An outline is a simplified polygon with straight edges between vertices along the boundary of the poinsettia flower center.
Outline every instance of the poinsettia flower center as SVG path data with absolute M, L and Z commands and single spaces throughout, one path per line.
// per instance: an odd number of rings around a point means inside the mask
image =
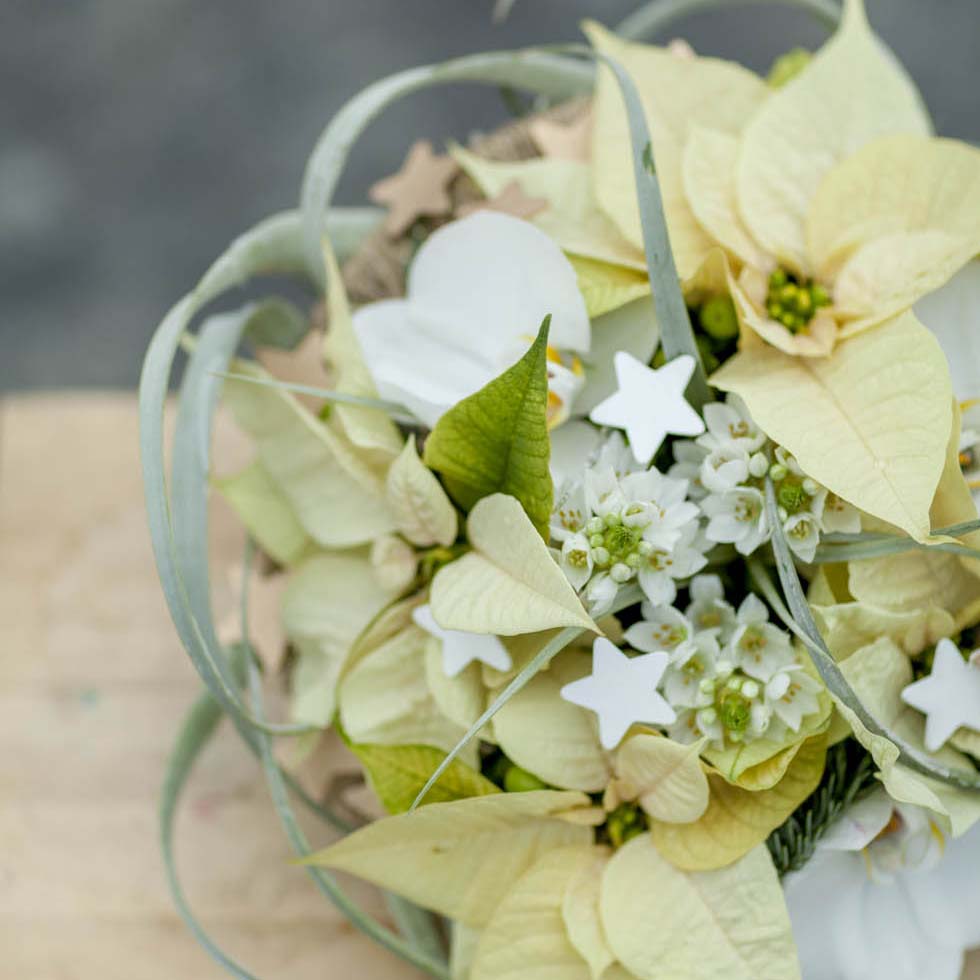
M 770 318 L 780 323 L 793 334 L 805 331 L 811 320 L 819 308 L 830 305 L 830 296 L 823 286 L 811 279 L 804 279 L 781 267 L 777 267 L 769 276 L 768 291 L 765 302 L 766 310 Z

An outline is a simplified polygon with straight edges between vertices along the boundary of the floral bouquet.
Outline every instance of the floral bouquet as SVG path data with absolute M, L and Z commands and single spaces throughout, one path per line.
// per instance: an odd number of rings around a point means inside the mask
M 821 50 L 784 55 L 766 79 L 676 41 L 664 49 L 639 41 L 696 2 L 649 5 L 614 32 L 586 22 L 587 45 L 473 56 L 396 75 L 369 88 L 340 111 L 311 155 L 299 209 L 272 217 L 236 241 L 164 320 L 148 352 L 141 389 L 143 455 L 151 529 L 162 583 L 181 639 L 208 688 L 179 739 L 162 799 L 163 841 L 176 901 L 203 943 L 237 977 L 251 976 L 214 946 L 185 903 L 172 861 L 175 800 L 197 752 L 224 713 L 261 760 L 286 834 L 320 889 L 373 938 L 435 978 L 554 980 L 958 977 L 965 949 L 980 943 L 980 529 L 974 495 L 980 439 L 976 253 L 980 250 L 980 150 L 934 136 L 916 88 L 870 27 L 861 1 L 801 3 L 835 25 Z M 384 106 L 425 86 L 464 80 L 532 92 L 513 125 L 438 154 L 424 141 L 370 194 L 379 208 L 335 209 L 329 199 L 352 143 Z M 207 488 L 230 503 L 247 532 L 240 607 L 233 625 L 215 622 L 208 583 Z M 192 325 L 219 295 L 250 278 L 297 277 L 325 297 L 311 316 L 287 299 L 261 300 Z M 249 438 L 254 455 L 244 468 L 219 476 L 210 458 L 210 431 L 219 402 Z M 339 886 L 334 871 L 352 873 L 385 889 L 394 925 L 366 916 Z M 358 769 L 327 781 L 300 776 L 331 728 Z M 172 363 L 181 346 L 188 353 L 166 478 L 162 415 Z M 346 835 L 314 852 L 296 821 L 295 800 Z M 277 683 L 288 697 L 283 720 L 270 721 L 264 700 Z M 349 792 L 361 780 L 373 791 L 374 811 L 355 806 Z

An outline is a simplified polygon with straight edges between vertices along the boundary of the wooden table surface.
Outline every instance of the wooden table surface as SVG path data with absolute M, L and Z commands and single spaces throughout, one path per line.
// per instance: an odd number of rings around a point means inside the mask
M 0 975 L 21 980 L 163 980 L 226 977 L 197 946 L 172 908 L 158 853 L 156 805 L 164 765 L 181 717 L 199 689 L 196 676 L 177 644 L 153 569 L 140 487 L 135 399 L 127 394 L 16 397 L 0 403 L 0 616 L 4 639 L 0 667 Z M 303 872 L 286 864 L 291 855 L 272 810 L 258 766 L 226 725 L 203 756 L 185 797 L 178 823 L 179 864 L 192 905 L 225 949 L 262 980 L 301 980 L 327 977 L 408 978 L 420 976 L 362 937 L 321 898 Z M 213 549 L 231 563 L 242 539 L 230 516 L 215 508 Z M 980 979 L 980 960 L 966 974 Z

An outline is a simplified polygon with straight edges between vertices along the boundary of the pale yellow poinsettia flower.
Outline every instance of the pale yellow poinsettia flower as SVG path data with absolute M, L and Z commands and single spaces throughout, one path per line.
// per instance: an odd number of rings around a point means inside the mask
M 980 249 L 980 151 L 958 142 L 931 138 L 929 121 L 914 85 L 868 26 L 862 0 L 848 0 L 840 29 L 801 72 L 775 92 L 737 66 L 704 58 L 682 62 L 658 48 L 624 42 L 594 26 L 586 28 L 596 48 L 616 59 L 632 76 L 644 100 L 673 251 L 682 281 L 692 276 L 712 246 L 722 246 L 733 265 L 730 288 L 744 326 L 786 353 L 826 356 L 838 341 L 893 316 L 945 282 Z M 606 69 L 600 75 L 596 96 L 593 173 L 598 204 L 629 242 L 640 244 L 639 222 L 625 113 L 615 80 Z M 691 73 L 695 83 L 685 85 L 684 72 Z
M 840 29 L 801 73 L 768 99 L 737 138 L 699 126 L 691 131 L 685 148 L 683 170 L 685 193 L 700 224 L 728 253 L 737 272 L 730 287 L 744 326 L 788 354 L 827 356 L 838 342 L 908 309 L 918 298 L 942 285 L 980 249 L 980 151 L 959 142 L 934 138 L 915 87 L 868 26 L 862 0 L 848 0 Z
M 685 185 L 684 165 L 686 145 L 692 132 L 700 128 L 734 139 L 771 99 L 771 90 L 764 80 L 736 63 L 708 57 L 681 58 L 667 49 L 623 40 L 592 21 L 582 26 L 593 47 L 623 68 L 635 83 L 647 120 L 664 211 L 678 275 L 683 282 L 696 274 L 711 250 L 717 247 L 717 237 L 704 227 L 695 212 Z M 593 110 L 592 175 L 594 194 L 598 207 L 633 248 L 642 251 L 643 241 L 630 131 L 620 85 L 611 69 L 603 64 L 598 71 Z

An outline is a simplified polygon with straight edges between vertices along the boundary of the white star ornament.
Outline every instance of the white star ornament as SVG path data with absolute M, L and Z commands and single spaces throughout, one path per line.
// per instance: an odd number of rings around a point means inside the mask
M 694 436 L 705 432 L 704 421 L 685 399 L 684 393 L 695 369 L 695 358 L 685 354 L 674 358 L 658 369 L 650 368 L 626 351 L 619 351 L 613 356 L 618 390 L 595 407 L 589 417 L 593 423 L 625 430 L 635 458 L 639 464 L 648 465 L 668 434 Z
M 668 654 L 660 651 L 629 658 L 609 640 L 601 637 L 594 641 L 592 674 L 565 685 L 560 692 L 563 699 L 598 714 L 600 742 L 606 750 L 615 749 L 633 723 L 645 723 L 656 726 L 673 724 L 676 720 L 675 712 L 656 689 L 668 662 Z
M 423 630 L 441 641 L 443 670 L 448 677 L 454 677 L 461 673 L 469 664 L 478 661 L 501 671 L 508 670 L 512 667 L 511 656 L 501 640 L 495 635 L 443 629 L 436 622 L 429 604 L 417 608 L 413 613 L 413 621 Z
M 937 645 L 932 670 L 929 675 L 905 687 L 900 696 L 905 703 L 927 715 L 924 744 L 930 752 L 936 752 L 961 726 L 980 732 L 980 668 L 964 659 L 956 645 L 950 639 L 943 639 Z

